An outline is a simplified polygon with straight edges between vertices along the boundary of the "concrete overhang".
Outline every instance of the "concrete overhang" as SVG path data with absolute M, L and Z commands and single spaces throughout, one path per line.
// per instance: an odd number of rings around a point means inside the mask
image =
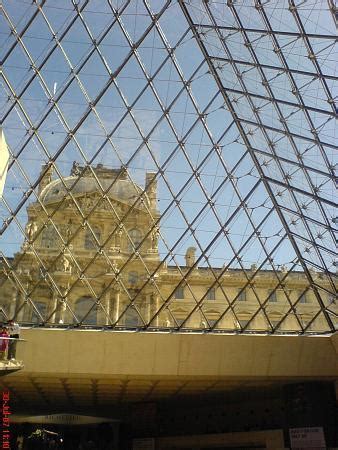
M 91 408 L 98 405 L 104 406 L 139 401 L 154 401 L 161 399 L 219 394 L 239 389 L 250 388 L 313 380 L 336 380 L 338 376 L 338 362 L 337 357 L 338 341 L 337 336 L 272 336 L 248 335 L 139 333 L 84 330 L 27 329 L 21 332 L 26 342 L 21 343 L 17 357 L 24 362 L 24 369 L 0 379 L 4 389 L 9 389 L 18 405 L 35 406 L 39 410 L 59 409 L 64 412 Z

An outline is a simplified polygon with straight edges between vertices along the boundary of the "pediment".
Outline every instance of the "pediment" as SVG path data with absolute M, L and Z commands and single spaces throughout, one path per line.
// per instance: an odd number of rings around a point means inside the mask
M 203 311 L 208 314 L 217 314 L 221 313 L 217 310 L 213 309 L 210 309 Z
M 270 310 L 268 314 L 269 317 L 273 316 L 274 317 L 282 317 L 283 314 L 279 311 L 274 310 Z
M 252 311 L 246 310 L 242 310 L 237 312 L 236 313 L 236 314 L 238 317 L 243 316 L 251 316 L 253 314 Z
M 187 310 L 186 310 L 182 308 L 177 308 L 174 310 L 172 310 L 172 313 L 183 313 L 187 314 Z

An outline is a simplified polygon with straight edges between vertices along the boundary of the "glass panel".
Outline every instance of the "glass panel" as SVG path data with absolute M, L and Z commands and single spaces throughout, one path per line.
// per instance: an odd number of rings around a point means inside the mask
M 244 332 L 270 331 L 269 318 L 280 314 L 284 329 L 295 333 L 334 332 L 336 327 L 336 197 L 335 157 L 337 138 L 334 123 L 337 115 L 336 66 L 332 53 L 336 38 L 334 15 L 325 7 L 316 5 L 316 21 L 307 1 L 292 7 L 281 1 L 276 15 L 274 2 L 261 2 L 258 9 L 249 2 L 194 2 L 96 2 L 95 15 L 91 2 L 76 2 L 78 6 L 51 11 L 49 2 L 24 2 L 24 10 L 8 2 L 1 2 L 2 81 L 0 99 L 0 149 L 1 157 L 0 202 L 0 301 L 4 320 L 15 315 L 19 323 L 32 320 L 33 305 L 46 303 L 46 291 L 50 291 L 49 318 L 45 326 L 101 324 L 114 327 L 137 321 L 127 307 L 131 295 L 140 315 L 135 326 L 143 330 L 156 329 L 174 322 L 170 307 L 180 305 L 178 315 L 188 329 L 194 330 L 207 321 L 204 305 L 213 300 L 218 307 L 211 314 L 227 332 L 237 333 L 239 320 L 249 319 Z M 299 297 L 299 305 L 311 303 L 311 308 L 293 308 Z M 66 39 L 55 40 L 67 30 Z

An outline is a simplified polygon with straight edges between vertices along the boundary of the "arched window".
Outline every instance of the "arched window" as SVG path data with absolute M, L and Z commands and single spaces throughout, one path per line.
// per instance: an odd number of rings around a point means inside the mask
M 268 293 L 269 298 L 268 299 L 269 302 L 277 302 L 277 291 L 275 290 L 269 290 Z
M 130 308 L 126 311 L 125 316 L 125 326 L 130 327 L 138 327 L 140 318 L 136 310 Z
M 129 252 L 133 252 L 135 248 L 137 248 L 141 242 L 142 240 L 142 234 L 140 230 L 138 229 L 132 229 L 128 231 L 128 233 L 129 237 L 127 247 L 128 245 L 128 250 Z
M 83 324 L 92 325 L 97 325 L 97 310 L 96 301 L 90 297 L 82 297 L 75 302 L 75 306 L 74 311 L 76 317 L 79 322 L 83 322 Z
M 96 250 L 98 246 L 97 241 L 100 242 L 101 236 L 101 231 L 99 227 L 97 226 L 91 226 L 91 228 L 86 228 L 84 247 L 88 250 Z M 95 234 L 95 239 L 94 237 Z
M 58 246 L 59 238 L 58 234 L 55 228 L 52 224 L 48 224 L 44 229 L 41 234 L 41 246 L 45 248 L 55 248 Z
M 246 301 L 247 299 L 246 290 L 239 289 L 238 291 L 238 295 L 237 300 L 240 301 Z

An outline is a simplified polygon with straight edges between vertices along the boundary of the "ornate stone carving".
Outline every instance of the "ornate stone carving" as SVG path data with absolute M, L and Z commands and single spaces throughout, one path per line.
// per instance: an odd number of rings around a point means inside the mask
M 115 247 L 120 248 L 121 246 L 122 237 L 123 233 L 123 229 L 124 228 L 120 227 L 119 228 L 115 234 L 114 233 L 115 239 Z
M 79 176 L 81 174 L 80 165 L 78 162 L 74 161 L 72 167 L 71 171 L 71 175 L 75 176 Z
M 57 270 L 61 272 L 70 273 L 71 273 L 72 269 L 70 258 L 65 255 L 62 255 L 57 265 Z
M 38 228 L 36 222 L 32 221 L 28 222 L 25 228 L 26 235 L 28 239 L 28 242 L 32 242 L 33 239 L 36 233 Z
M 66 240 L 69 240 L 73 234 L 73 224 L 71 219 L 70 218 L 66 226 L 65 227 L 65 234 Z
M 156 226 L 152 232 L 151 235 L 152 246 L 151 247 L 154 252 L 158 250 L 158 244 L 159 234 L 160 236 L 159 228 Z

